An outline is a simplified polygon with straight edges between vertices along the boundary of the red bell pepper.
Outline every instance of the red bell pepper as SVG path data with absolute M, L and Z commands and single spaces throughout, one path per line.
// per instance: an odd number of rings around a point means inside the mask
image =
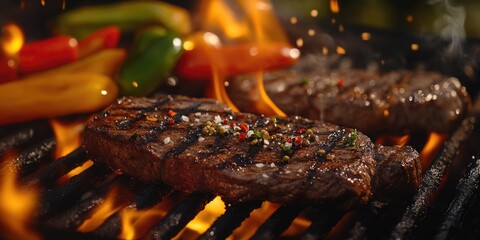
M 0 84 L 3 83 L 11 81 L 17 79 L 18 77 L 15 60 L 7 58 L 7 57 L 0 56 Z
M 104 49 L 117 47 L 120 37 L 120 28 L 117 26 L 107 26 L 96 31 L 84 38 L 79 40 L 79 45 L 78 43 L 79 51 L 79 58 L 86 56 Z
M 193 41 L 193 49 L 185 51 L 176 66 L 175 73 L 182 78 L 194 80 L 205 80 L 212 79 L 212 74 L 214 70 L 226 77 L 238 74 L 279 68 L 283 68 L 291 66 L 298 61 L 299 55 L 299 50 L 292 47 L 290 44 L 282 42 L 273 42 L 257 44 L 255 43 L 246 43 L 227 45 L 215 45 L 207 43 L 204 39 L 201 34 L 196 34 L 186 41 Z
M 26 74 L 44 70 L 75 61 L 78 57 L 78 41 L 74 38 L 67 36 L 58 36 L 29 43 L 23 46 L 18 53 L 18 69 L 21 74 Z

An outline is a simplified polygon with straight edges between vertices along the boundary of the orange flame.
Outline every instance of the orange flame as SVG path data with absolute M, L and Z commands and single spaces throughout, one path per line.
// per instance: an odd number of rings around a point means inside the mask
M 81 140 L 80 136 L 83 131 L 85 126 L 85 120 L 70 122 L 63 122 L 56 119 L 51 119 L 50 123 L 54 132 L 57 142 L 57 147 L 55 153 L 55 158 L 59 158 L 66 155 L 74 150 L 80 146 Z
M 230 39 L 237 39 L 242 37 L 249 36 L 250 32 L 246 21 L 240 21 L 236 18 L 240 17 L 223 1 L 204 1 L 203 8 L 202 12 L 205 12 L 205 19 L 203 23 L 202 29 L 210 29 L 216 32 L 222 31 Z M 220 22 L 218 18 L 220 12 L 223 18 Z
M 6 237 L 12 239 L 41 239 L 39 235 L 29 228 L 29 221 L 33 218 L 37 205 L 38 193 L 36 189 L 24 189 L 17 185 L 17 175 L 6 166 L 2 168 L 1 184 L 0 187 L 0 233 Z M 4 161 L 4 164 L 8 164 L 8 161 Z M 7 156 L 7 159 L 12 159 Z
M 331 12 L 336 14 L 339 13 L 340 9 L 339 7 L 338 0 L 330 0 L 330 8 Z
M 429 136 L 427 142 L 420 153 L 420 157 L 422 165 L 422 171 L 426 171 L 439 151 L 444 141 L 445 141 L 448 136 L 445 134 L 440 134 L 435 132 L 431 132 Z
M 118 196 L 122 194 L 117 186 L 114 186 L 107 194 L 103 202 L 94 209 L 93 213 L 90 218 L 84 221 L 77 229 L 77 231 L 82 232 L 90 232 L 96 229 L 100 226 L 113 214 L 121 209 L 125 205 L 123 197 L 121 200 Z
M 375 139 L 375 144 L 388 145 L 398 145 L 403 146 L 407 144 L 410 138 L 410 135 L 392 136 L 394 135 L 382 135 Z
M 215 220 L 225 212 L 225 204 L 220 197 L 216 197 L 215 199 L 206 205 L 204 210 L 199 213 L 195 218 L 186 225 L 186 228 L 198 234 L 199 235 L 204 232 L 213 224 Z
M 146 234 L 150 228 L 167 214 L 164 204 L 160 203 L 155 206 L 149 209 L 145 210 L 138 210 L 132 207 L 132 208 L 128 207 L 122 210 L 120 214 L 121 216 L 121 224 L 122 228 L 121 232 L 118 237 L 120 239 L 137 239 L 141 238 L 146 235 Z
M 71 122 L 63 122 L 56 119 L 50 119 L 50 123 L 54 132 L 56 138 L 57 144 L 56 150 L 54 155 L 56 159 L 66 155 L 81 146 L 81 135 L 84 129 L 86 124 L 86 120 L 82 119 Z M 77 175 L 93 165 L 93 161 L 89 160 L 80 166 L 72 170 L 58 180 L 59 183 L 63 183 L 72 177 Z
M 13 57 L 19 52 L 23 45 L 25 40 L 24 39 L 24 35 L 22 29 L 17 25 L 13 23 L 7 23 L 3 26 L 2 31 L 1 48 L 6 57 Z
M 267 116 L 281 116 L 283 117 L 287 115 L 278 107 L 277 107 L 268 95 L 264 87 L 263 74 L 262 72 L 258 72 L 256 73 L 257 85 L 257 91 L 259 92 L 261 101 L 258 101 L 254 103 L 256 109 L 260 112 Z
M 287 37 L 282 28 L 273 11 L 273 7 L 270 1 L 266 0 L 241 0 L 233 3 L 238 4 L 235 9 L 241 9 L 238 11 L 233 11 L 234 8 L 223 1 L 204 1 L 201 10 L 206 17 L 203 23 L 203 29 L 209 31 L 219 33 L 227 39 L 224 40 L 236 41 L 241 40 L 253 43 L 255 47 L 253 53 L 250 48 L 252 56 L 268 54 L 268 45 L 273 42 L 279 42 L 288 43 Z M 213 97 L 231 106 L 235 112 L 237 109 L 227 94 L 225 87 L 225 79 L 218 65 L 222 64 L 212 60 L 216 56 L 211 57 L 212 69 L 213 73 Z M 285 113 L 278 108 L 269 97 L 264 89 L 262 73 L 260 71 L 257 75 L 257 86 L 256 90 L 261 97 L 259 102 L 255 105 L 259 111 L 266 115 L 285 116 Z

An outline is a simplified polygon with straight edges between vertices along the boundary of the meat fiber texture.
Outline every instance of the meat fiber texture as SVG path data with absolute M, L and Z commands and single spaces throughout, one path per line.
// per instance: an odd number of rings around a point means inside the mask
M 226 202 L 240 202 L 256 200 L 267 201 L 285 204 L 292 203 L 301 203 L 331 207 L 341 210 L 348 210 L 367 203 L 373 194 L 372 183 L 382 183 L 374 179 L 378 159 L 389 160 L 392 153 L 375 155 L 375 146 L 367 136 L 353 129 L 298 117 L 272 117 L 243 113 L 234 113 L 226 106 L 213 100 L 188 98 L 183 96 L 166 96 L 155 98 L 142 98 L 126 97 L 119 100 L 93 119 L 88 125 L 84 134 L 84 148 L 93 160 L 104 163 L 113 169 L 124 173 L 146 182 L 162 181 L 183 192 L 208 192 L 221 196 Z M 413 175 L 400 183 L 401 190 L 419 187 L 417 172 L 412 170 L 419 167 L 418 154 L 414 151 L 409 151 L 407 165 L 412 167 L 403 167 L 396 172 Z M 404 151 L 403 147 L 391 151 Z
M 437 72 L 400 70 L 382 73 L 357 69 L 339 70 L 312 70 L 306 71 L 296 70 L 280 70 L 265 73 L 263 78 L 266 91 L 275 104 L 289 115 L 296 115 L 358 129 L 369 134 L 403 134 L 415 132 L 433 131 L 443 133 L 448 133 L 455 129 L 471 105 L 471 100 L 465 88 L 457 78 L 445 76 Z M 257 75 L 243 75 L 230 80 L 229 94 L 234 102 L 241 109 L 248 109 L 258 97 L 255 93 Z

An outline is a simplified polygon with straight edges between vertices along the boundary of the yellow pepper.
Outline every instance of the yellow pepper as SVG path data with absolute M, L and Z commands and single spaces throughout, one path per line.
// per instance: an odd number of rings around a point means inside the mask
M 124 49 L 116 48 L 106 49 L 88 56 L 77 61 L 72 63 L 68 64 L 42 72 L 29 75 L 29 77 L 38 77 L 42 76 L 45 77 L 58 74 L 70 73 L 87 72 L 101 74 L 113 77 L 116 75 L 117 71 L 126 58 L 126 52 Z
M 66 73 L 62 74 L 50 75 L 47 77 L 31 77 L 3 84 L 0 85 L 0 125 L 26 121 L 35 119 L 56 117 L 73 114 L 88 113 L 100 110 L 112 103 L 118 97 L 118 89 L 113 80 L 109 77 L 104 75 L 93 73 L 81 73 L 71 74 Z

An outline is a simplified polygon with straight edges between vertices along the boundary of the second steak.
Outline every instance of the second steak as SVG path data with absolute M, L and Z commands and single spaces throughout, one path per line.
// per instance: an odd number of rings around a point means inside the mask
M 456 78 L 444 76 L 435 72 L 427 72 L 402 70 L 385 73 L 371 72 L 358 69 L 348 70 L 313 70 L 306 72 L 298 70 L 282 70 L 264 73 L 265 88 L 274 103 L 289 115 L 298 115 L 312 119 L 317 119 L 344 126 L 355 128 L 370 134 L 402 134 L 420 131 L 433 131 L 447 133 L 454 129 L 462 118 L 470 105 L 470 99 L 465 89 Z M 251 95 L 256 84 L 255 76 L 245 75 L 231 79 L 228 93 L 241 110 L 251 110 L 252 101 L 257 101 L 257 96 Z

